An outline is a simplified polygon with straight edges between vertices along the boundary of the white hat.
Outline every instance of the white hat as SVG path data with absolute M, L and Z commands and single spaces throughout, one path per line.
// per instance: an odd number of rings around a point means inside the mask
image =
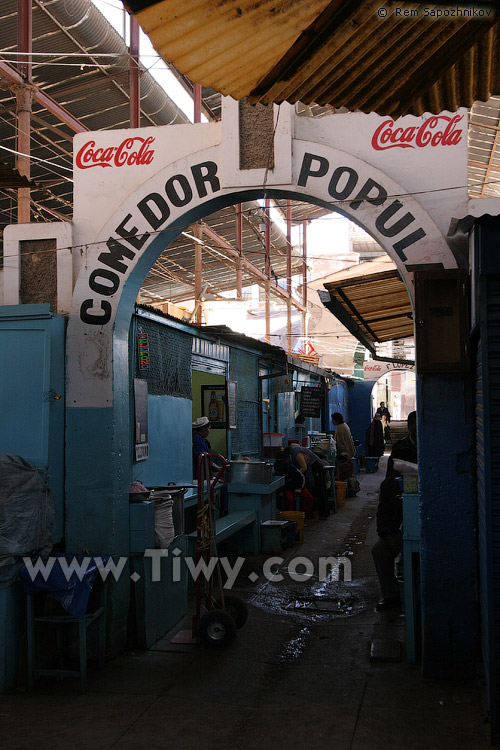
M 195 430 L 200 428 L 209 424 L 209 420 L 207 416 L 203 416 L 199 418 L 192 422 L 192 429 Z

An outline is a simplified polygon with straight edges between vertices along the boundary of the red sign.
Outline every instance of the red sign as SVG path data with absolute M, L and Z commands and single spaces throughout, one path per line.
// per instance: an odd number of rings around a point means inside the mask
M 456 127 L 459 122 L 463 119 L 463 115 L 450 117 L 443 115 L 438 115 L 429 118 L 419 126 L 399 127 L 394 128 L 394 119 L 384 120 L 374 133 L 372 139 L 372 145 L 375 150 L 386 150 L 392 148 L 422 148 L 428 146 L 434 147 L 439 145 L 446 146 L 452 146 L 460 143 L 464 130 Z
M 298 353 L 304 356 L 313 357 L 317 357 L 321 356 L 315 351 L 314 347 L 310 341 L 306 341 L 303 349 L 299 347 L 297 350 Z
M 97 166 L 104 167 L 116 167 L 136 165 L 138 166 L 151 164 L 155 151 L 148 148 L 155 139 L 152 137 L 144 138 L 137 136 L 127 138 L 118 146 L 113 146 L 105 148 L 95 148 L 96 144 L 93 140 L 89 141 L 83 145 L 76 155 L 76 165 L 81 169 L 86 169 Z

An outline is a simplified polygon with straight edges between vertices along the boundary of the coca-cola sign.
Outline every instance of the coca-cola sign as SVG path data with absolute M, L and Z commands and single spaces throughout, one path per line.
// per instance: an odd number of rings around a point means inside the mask
M 451 146 L 458 145 L 461 141 L 464 129 L 457 127 L 464 115 L 447 116 L 443 115 L 429 117 L 420 126 L 396 127 L 393 118 L 384 120 L 375 131 L 372 138 L 372 147 L 378 151 L 394 148 L 410 149 L 441 146 Z
M 94 167 L 115 167 L 148 165 L 152 163 L 154 152 L 150 147 L 155 139 L 152 137 L 144 138 L 136 136 L 127 138 L 118 146 L 100 147 L 96 148 L 96 142 L 93 140 L 88 141 L 81 147 L 76 156 L 76 166 L 81 169 L 88 169 Z

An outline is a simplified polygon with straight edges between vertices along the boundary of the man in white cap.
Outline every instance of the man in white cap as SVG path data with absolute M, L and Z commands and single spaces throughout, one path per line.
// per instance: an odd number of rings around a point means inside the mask
M 192 444 L 193 466 L 193 475 L 196 479 L 198 475 L 198 458 L 203 453 L 211 453 L 211 446 L 207 439 L 210 432 L 210 422 L 207 416 L 202 416 L 192 422 Z

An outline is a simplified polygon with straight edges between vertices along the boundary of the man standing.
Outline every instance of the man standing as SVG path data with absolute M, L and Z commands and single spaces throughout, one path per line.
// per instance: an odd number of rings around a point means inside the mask
M 384 452 L 384 434 L 380 414 L 377 412 L 374 416 L 372 422 L 365 432 L 365 456 L 381 457 Z
M 383 436 L 385 442 L 388 442 L 390 439 L 390 423 L 391 417 L 390 413 L 388 409 L 385 405 L 385 401 L 381 401 L 379 407 L 376 412 L 380 416 L 382 424 Z
M 381 419 L 385 416 L 388 423 L 390 423 L 391 416 L 389 411 L 387 407 L 385 405 L 385 401 L 381 401 L 379 407 L 376 411 L 377 414 L 380 414 Z
M 193 477 L 198 478 L 198 458 L 203 453 L 211 453 L 211 446 L 207 439 L 210 432 L 210 422 L 207 416 L 203 416 L 192 422 L 192 447 L 193 469 Z
M 344 421 L 342 414 L 336 413 L 331 414 L 333 425 L 336 426 L 335 438 L 337 455 L 346 454 L 350 460 L 352 458 L 356 455 L 356 451 L 350 429 Z
M 397 474 L 394 468 L 394 461 L 398 459 L 417 464 L 417 431 L 416 412 L 411 412 L 407 417 L 408 434 L 405 438 L 395 443 L 388 461 L 386 477 L 380 486 L 379 503 L 377 514 L 377 531 L 379 539 L 372 549 L 372 553 L 381 589 L 382 599 L 377 606 L 377 610 L 382 610 L 400 607 L 401 603 L 400 599 L 399 586 L 394 570 L 394 562 L 401 549 L 401 526 L 403 518 L 401 488 L 396 479 Z

